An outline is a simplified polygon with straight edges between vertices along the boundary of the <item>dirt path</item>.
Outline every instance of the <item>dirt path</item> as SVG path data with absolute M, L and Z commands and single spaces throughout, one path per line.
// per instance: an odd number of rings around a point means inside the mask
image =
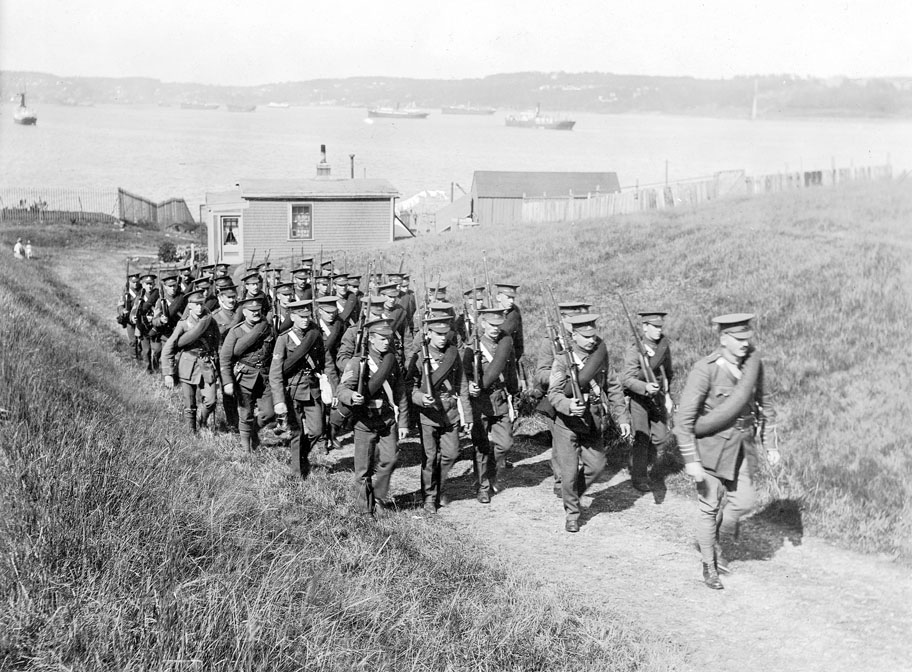
M 660 489 L 648 496 L 631 488 L 625 471 L 607 472 L 585 497 L 581 533 L 565 533 L 562 503 L 553 496 L 546 436 L 520 438 L 511 454 L 516 466 L 504 475 L 505 490 L 484 507 L 474 500 L 470 460 L 462 459 L 452 471 L 450 493 L 455 500 L 428 524 L 445 524 L 484 540 L 492 550 L 546 582 L 562 584 L 584 603 L 596 607 L 607 607 L 659 635 L 681 643 L 692 651 L 688 663 L 695 668 L 798 671 L 912 670 L 912 571 L 881 557 L 866 556 L 833 547 L 802 532 L 797 511 L 787 526 L 778 518 L 757 516 L 745 523 L 732 575 L 724 577 L 725 591 L 711 591 L 702 584 L 699 556 L 692 542 L 697 500 Z M 413 439 L 404 442 L 399 467 L 393 476 L 393 493 L 402 507 L 398 515 L 423 515 L 411 502 L 419 487 L 420 445 Z M 79 280 L 87 264 L 98 265 L 94 255 L 74 253 L 58 270 L 63 281 L 81 293 L 84 307 L 104 319 L 113 315 L 112 300 Z M 332 469 L 351 470 L 352 446 L 348 443 L 324 458 Z M 103 273 L 120 278 L 122 264 Z
M 691 649 L 693 667 L 711 665 L 716 669 L 763 670 L 896 670 L 912 668 L 912 572 L 883 558 L 866 556 L 838 549 L 820 540 L 803 535 L 798 524 L 785 527 L 756 518 L 744 524 L 731 576 L 724 577 L 725 591 L 711 591 L 702 584 L 699 556 L 692 542 L 697 500 L 661 491 L 646 496 L 631 487 L 625 470 L 605 474 L 584 499 L 583 527 L 578 535 L 564 532 L 562 503 L 551 493 L 550 450 L 541 438 L 519 440 L 514 452 L 515 468 L 506 472 L 505 489 L 486 507 L 474 501 L 470 460 L 462 459 L 452 473 L 453 503 L 438 514 L 439 521 L 483 538 L 490 547 L 547 582 L 562 582 L 588 604 L 607 606 L 658 634 L 672 638 Z M 393 479 L 394 493 L 406 509 L 398 515 L 424 515 L 406 507 L 419 486 L 420 446 L 411 440 L 404 445 L 401 465 Z M 351 463 L 351 444 L 329 455 L 343 469 Z

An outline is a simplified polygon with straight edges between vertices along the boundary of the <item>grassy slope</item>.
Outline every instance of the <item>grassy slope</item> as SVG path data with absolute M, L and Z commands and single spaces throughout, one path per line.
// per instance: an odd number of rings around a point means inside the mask
M 52 265 L 16 262 L 6 252 L 0 261 L 0 407 L 9 410 L 2 422 L 0 463 L 0 669 L 212 669 L 535 670 L 670 669 L 680 662 L 678 648 L 641 633 L 617 615 L 581 609 L 554 588 L 534 583 L 443 525 L 399 515 L 375 521 L 356 516 L 351 506 L 349 473 L 317 473 L 304 485 L 286 479 L 280 461 L 240 453 L 228 436 L 193 441 L 179 432 L 175 400 L 125 361 L 123 344 L 108 318 L 99 318 L 92 298 L 79 310 L 76 292 L 58 281 Z M 98 286 L 102 304 L 112 305 L 122 271 L 118 263 L 84 268 L 85 283 Z M 107 235 L 80 234 L 79 246 L 108 247 Z M 40 249 L 64 264 L 67 249 L 49 249 L 50 239 Z M 0 232 L 7 251 L 17 231 Z
M 631 310 L 657 306 L 670 310 L 667 331 L 672 340 L 676 379 L 673 390 L 679 391 L 693 362 L 716 347 L 709 320 L 715 314 L 746 311 L 757 313 L 758 340 L 776 393 L 784 467 L 764 474 L 765 500 L 796 499 L 802 504 L 804 529 L 859 549 L 912 555 L 912 454 L 908 449 L 908 420 L 912 415 L 912 354 L 907 343 L 912 311 L 912 191 L 907 183 L 859 185 L 719 203 L 695 210 L 642 214 L 605 221 L 469 231 L 408 242 L 406 266 L 417 270 L 425 263 L 432 279 L 442 269 L 443 278 L 467 288 L 473 275 L 483 278 L 482 249 L 486 250 L 492 276 L 523 284 L 520 297 L 530 354 L 543 347 L 542 302 L 537 283 L 551 282 L 558 298 L 588 298 L 604 316 L 603 329 L 612 351 L 618 354 L 631 337 L 614 290 L 623 291 Z M 676 486 L 690 492 L 681 478 Z

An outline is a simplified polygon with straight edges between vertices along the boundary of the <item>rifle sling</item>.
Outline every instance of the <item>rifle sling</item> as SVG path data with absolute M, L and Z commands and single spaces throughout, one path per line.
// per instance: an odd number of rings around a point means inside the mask
M 702 438 L 714 434 L 731 426 L 742 413 L 745 407 L 751 401 L 762 367 L 759 354 L 753 349 L 748 352 L 742 367 L 742 377 L 733 389 L 731 394 L 724 402 L 696 420 L 694 427 L 694 433 L 697 438 Z
M 513 338 L 509 335 L 504 335 L 497 341 L 495 350 L 492 361 L 485 368 L 483 374 L 482 389 L 487 389 L 494 385 L 505 371 L 507 364 L 512 357 L 513 343 Z
M 320 339 L 320 332 L 318 328 L 309 328 L 300 344 L 291 351 L 286 358 L 283 364 L 283 375 L 287 378 L 293 376 L 303 365 L 305 358 L 315 345 Z
M 237 339 L 234 345 L 233 352 L 233 356 L 237 358 L 241 357 L 260 345 L 260 342 L 264 334 L 271 328 L 267 320 L 263 320 L 254 326 L 249 332 Z
M 384 383 L 392 371 L 396 363 L 395 353 L 388 351 L 383 356 L 378 364 L 378 370 L 367 380 L 367 392 L 366 397 L 373 398 L 382 388 Z
M 436 389 L 441 385 L 443 381 L 447 379 L 453 368 L 457 360 L 458 356 L 457 347 L 449 343 L 444 351 L 444 355 L 438 368 L 431 373 L 431 385 L 432 389 Z
M 177 347 L 183 349 L 189 349 L 208 331 L 212 323 L 212 316 L 208 314 L 201 317 L 197 324 L 193 327 L 182 333 L 177 342 Z

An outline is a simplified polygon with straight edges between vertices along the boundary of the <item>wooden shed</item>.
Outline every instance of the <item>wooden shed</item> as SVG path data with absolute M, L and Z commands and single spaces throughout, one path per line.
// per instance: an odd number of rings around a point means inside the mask
M 208 251 L 210 260 L 223 260 L 228 263 L 247 263 L 255 252 L 260 260 L 269 250 L 272 260 L 298 254 L 317 255 L 321 250 L 334 251 L 367 249 L 391 242 L 398 237 L 394 205 L 399 192 L 385 179 L 337 179 L 328 177 L 328 166 L 326 172 L 314 179 L 282 180 L 249 179 L 241 180 L 234 190 L 207 194 L 201 214 L 208 227 Z
M 620 192 L 620 185 L 616 172 L 535 172 L 513 171 L 475 171 L 470 195 L 471 199 L 470 208 L 472 220 L 479 225 L 522 222 L 522 198 L 562 197 L 571 196 L 585 199 L 589 194 Z

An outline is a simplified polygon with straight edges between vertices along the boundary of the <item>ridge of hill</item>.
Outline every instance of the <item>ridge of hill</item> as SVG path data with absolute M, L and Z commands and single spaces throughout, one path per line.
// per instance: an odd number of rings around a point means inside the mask
M 296 105 L 332 105 L 354 107 L 372 107 L 382 105 L 414 105 L 426 108 L 471 103 L 476 106 L 526 110 L 541 104 L 543 110 L 609 113 L 640 113 L 693 114 L 708 116 L 750 116 L 756 91 L 758 117 L 823 116 L 912 116 L 912 78 L 817 78 L 775 74 L 716 79 L 618 74 L 599 72 L 523 72 L 498 74 L 476 79 L 418 79 L 371 76 L 270 83 L 252 86 L 234 86 L 163 82 L 152 78 L 71 77 L 38 72 L 0 71 L 0 99 L 7 100 L 26 88 L 31 101 L 67 104 L 167 104 L 192 103 L 260 105 L 281 101 Z

